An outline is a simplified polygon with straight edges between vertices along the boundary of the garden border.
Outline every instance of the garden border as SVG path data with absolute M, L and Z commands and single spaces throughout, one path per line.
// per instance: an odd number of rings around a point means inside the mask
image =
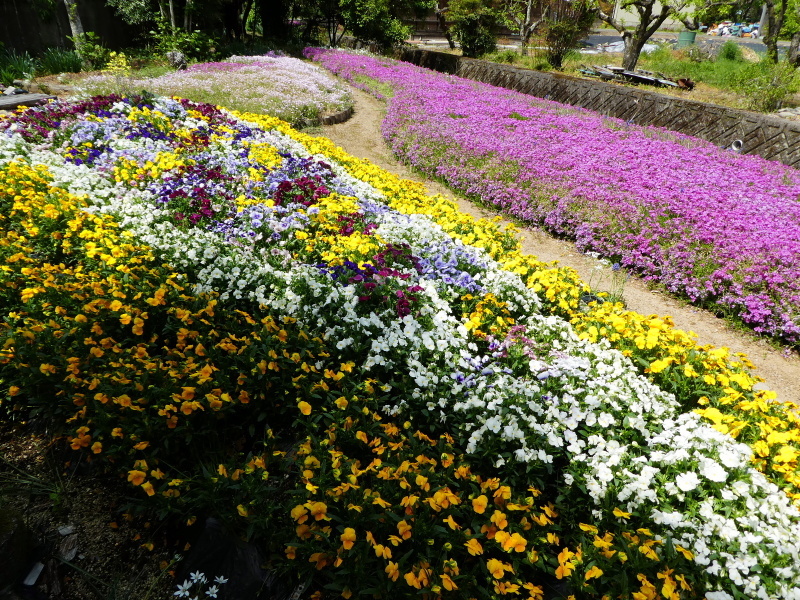
M 319 120 L 321 125 L 332 125 L 344 122 L 351 118 L 354 113 L 354 108 L 352 106 L 333 114 L 322 115 Z
M 660 94 L 656 92 L 557 73 L 544 72 L 439 52 L 402 46 L 394 51 L 394 58 L 423 67 L 539 97 L 591 110 L 607 116 L 619 118 L 635 124 L 656 126 L 701 138 L 727 149 L 737 141 L 741 141 L 740 153 L 758 155 L 766 159 L 779 161 L 791 167 L 800 168 L 800 123 L 773 116 Z

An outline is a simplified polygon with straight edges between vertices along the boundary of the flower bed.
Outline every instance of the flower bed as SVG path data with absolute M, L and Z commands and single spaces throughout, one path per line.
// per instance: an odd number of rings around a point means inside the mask
M 389 85 L 392 95 L 382 133 L 395 153 L 413 166 L 524 221 L 539 223 L 555 233 L 573 238 L 581 249 L 596 251 L 664 285 L 668 290 L 740 320 L 757 331 L 794 345 L 800 341 L 800 242 L 796 230 L 800 217 L 800 172 L 756 157 L 727 153 L 707 142 L 658 129 L 637 126 L 582 110 L 385 59 L 347 52 L 311 50 L 314 59 L 345 79 L 381 96 Z
M 154 78 L 140 78 L 111 73 L 92 76 L 81 82 L 81 93 L 91 95 L 115 93 L 122 94 L 140 93 L 144 89 L 156 94 L 174 95 L 200 102 L 223 105 L 231 109 L 275 116 L 298 126 L 318 123 L 322 114 L 341 112 L 352 106 L 352 99 L 345 87 L 314 65 L 291 57 L 266 55 L 262 56 L 233 56 L 220 62 L 192 64 L 186 70 L 173 72 Z
M 577 301 L 584 289 L 568 270 L 554 270 L 520 253 L 516 240 L 493 223 L 459 215 L 451 203 L 343 153 L 327 141 L 300 134 L 274 118 L 232 114 L 184 100 L 111 98 L 33 109 L 0 125 L 2 296 L 5 320 L 0 329 L 0 372 L 3 419 L 39 419 L 66 426 L 71 446 L 126 477 L 151 509 L 192 521 L 200 514 L 216 514 L 283 557 L 290 575 L 335 595 L 428 593 L 429 597 L 543 597 L 546 588 L 579 597 L 703 598 L 799 598 L 800 515 L 780 489 L 751 465 L 752 449 L 717 429 L 732 423 L 720 409 L 716 428 L 682 406 L 699 399 L 747 412 L 744 403 L 769 404 L 740 363 L 713 349 L 698 348 L 667 323 L 603 306 L 580 312 Z M 677 398 L 658 379 L 671 369 Z

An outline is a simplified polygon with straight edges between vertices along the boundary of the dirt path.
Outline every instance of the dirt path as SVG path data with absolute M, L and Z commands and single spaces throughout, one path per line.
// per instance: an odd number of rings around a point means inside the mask
M 696 333 L 699 343 L 728 348 L 734 352 L 744 352 L 756 366 L 756 373 L 765 380 L 759 387 L 776 391 L 780 399 L 800 403 L 800 356 L 772 348 L 768 343 L 749 334 L 734 330 L 722 320 L 709 313 L 649 288 L 646 282 L 630 277 L 625 284 L 623 296 L 628 308 L 642 314 L 671 315 L 678 328 Z M 405 178 L 424 182 L 430 191 L 455 199 L 462 211 L 474 216 L 491 217 L 492 213 L 460 197 L 438 182 L 428 180 L 415 173 L 397 160 L 383 142 L 380 129 L 385 107 L 384 103 L 354 88 L 355 113 L 347 122 L 323 127 L 321 133 L 352 155 L 369 160 L 376 165 Z M 583 279 L 598 289 L 610 290 L 614 275 L 598 261 L 578 252 L 571 243 L 556 239 L 536 228 L 522 230 L 520 236 L 523 250 L 545 261 L 557 260 L 560 264 L 572 267 L 578 271 Z

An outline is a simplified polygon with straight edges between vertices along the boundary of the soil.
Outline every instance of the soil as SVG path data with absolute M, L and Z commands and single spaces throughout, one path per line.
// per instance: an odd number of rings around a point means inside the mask
M 625 283 L 622 296 L 627 308 L 645 315 L 671 316 L 677 328 L 696 333 L 698 343 L 728 348 L 732 351 L 746 354 L 755 367 L 755 373 L 765 381 L 758 388 L 776 391 L 779 399 L 800 404 L 800 354 L 789 349 L 777 347 L 774 343 L 757 337 L 753 334 L 735 327 L 713 314 L 660 291 L 643 280 L 630 276 Z M 415 172 L 395 158 L 385 144 L 381 135 L 381 123 L 385 113 L 385 104 L 366 93 L 352 87 L 355 104 L 353 116 L 345 122 L 323 127 L 317 131 L 356 157 L 363 158 L 401 177 L 425 183 L 430 193 L 438 193 L 455 200 L 462 211 L 476 217 L 493 217 L 497 214 L 473 203 L 438 182 L 427 179 Z M 617 280 L 614 273 L 600 261 L 579 252 L 572 243 L 551 236 L 541 229 L 534 227 L 522 228 L 519 236 L 524 251 L 544 261 L 558 261 L 559 265 L 572 267 L 591 285 L 601 290 L 610 290 Z

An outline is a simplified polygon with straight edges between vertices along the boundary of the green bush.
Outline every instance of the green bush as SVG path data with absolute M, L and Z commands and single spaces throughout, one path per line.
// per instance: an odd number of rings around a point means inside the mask
M 103 45 L 99 36 L 93 32 L 87 32 L 76 37 L 67 37 L 76 46 L 76 50 L 82 61 L 83 69 L 90 70 L 95 70 L 103 68 L 108 61 L 110 51 Z
M 26 52 L 19 53 L 14 50 L 4 50 L 0 52 L 0 82 L 4 85 L 11 85 L 14 79 L 22 79 L 31 78 L 35 75 L 36 69 L 36 61 Z
M 165 20 L 158 20 L 157 29 L 149 32 L 156 55 L 163 56 L 172 51 L 178 51 L 182 53 L 189 59 L 202 62 L 212 60 L 217 57 L 217 50 L 220 45 L 218 40 L 198 30 L 190 32 L 179 30 L 173 30 Z
M 794 67 L 785 61 L 774 64 L 763 59 L 761 62 L 748 65 L 740 74 L 736 82 L 737 91 L 747 97 L 749 109 L 764 112 L 769 112 L 779 109 L 786 98 L 800 90 L 800 77 Z
M 687 78 L 729 91 L 739 92 L 741 73 L 747 70 L 750 64 L 744 61 L 728 60 L 703 60 L 697 61 L 682 59 L 682 54 L 674 51 L 666 46 L 662 46 L 652 52 L 642 54 L 640 62 L 642 68 L 661 73 L 674 79 Z
M 491 3 L 481 0 L 452 0 L 449 4 L 449 19 L 451 23 L 450 30 L 453 37 L 460 44 L 464 57 L 479 57 L 496 51 L 496 38 L 494 31 L 502 19 Z
M 479 15 L 468 15 L 461 19 L 450 28 L 454 38 L 460 43 L 462 52 L 465 57 L 479 57 L 492 52 L 496 51 L 496 39 L 492 29 L 492 25 Z
M 721 47 L 718 56 L 718 60 L 723 60 L 739 62 L 744 62 L 744 57 L 740 45 L 728 39 Z
M 502 63 L 513 64 L 519 61 L 520 57 L 520 54 L 514 50 L 508 49 L 496 53 L 492 55 L 491 60 L 495 62 Z
M 60 48 L 49 48 L 38 58 L 38 72 L 43 75 L 52 74 L 81 72 L 82 67 L 82 61 L 79 54 L 73 50 L 68 50 Z
M 551 11 L 542 24 L 542 34 L 547 61 L 554 67 L 560 69 L 568 53 L 576 47 L 579 41 L 589 33 L 595 19 L 596 11 L 592 9 L 588 3 L 581 1 L 570 2 L 563 0 L 551 3 Z

